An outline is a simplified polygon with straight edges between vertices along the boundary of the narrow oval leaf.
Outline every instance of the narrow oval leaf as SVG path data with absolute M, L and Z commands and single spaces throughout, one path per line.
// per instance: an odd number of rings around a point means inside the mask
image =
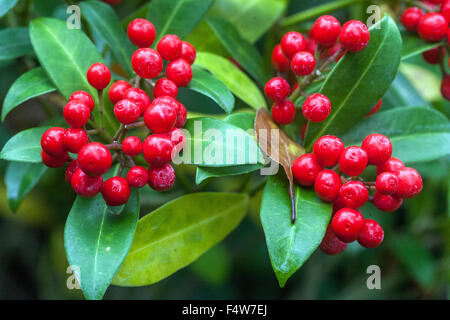
M 280 286 L 283 287 L 290 276 L 299 269 L 317 248 L 320 244 L 325 232 L 332 213 L 332 206 L 328 203 L 321 201 L 316 195 L 313 189 L 306 189 L 295 186 L 296 212 L 297 217 L 294 224 L 288 219 L 291 209 L 291 203 L 289 195 L 286 191 L 289 183 L 282 173 L 269 177 L 263 193 L 260 214 L 261 220 L 272 265 Z
M 431 108 L 423 107 L 401 107 L 377 113 L 364 120 L 341 138 L 346 145 L 360 145 L 365 137 L 372 133 L 378 133 L 386 135 L 391 141 L 393 145 L 393 156 L 400 158 L 404 162 L 422 162 L 435 160 L 445 156 L 450 155 L 450 122 L 443 114 Z
M 37 163 L 10 162 L 7 166 L 4 179 L 7 190 L 7 195 L 8 203 L 12 211 L 16 212 L 25 196 L 30 192 L 39 181 L 47 170 L 47 167 L 42 164 Z
M 426 42 L 418 37 L 414 36 L 403 36 L 402 39 L 403 40 L 402 55 L 401 59 L 406 60 L 410 58 L 420 54 L 428 50 L 429 50 L 445 44 L 443 42 L 437 43 L 430 43 Z
M 320 92 L 331 100 L 331 112 L 327 119 L 319 123 L 309 123 L 305 139 L 305 149 L 310 150 L 317 139 L 325 134 L 340 135 L 346 132 L 367 114 L 376 103 L 384 94 L 395 77 L 400 61 L 402 42 L 396 23 L 387 15 L 378 23 L 371 27 L 371 36 L 369 44 L 365 49 L 357 53 L 348 53 L 340 61 L 329 75 Z
M 29 31 L 27 27 L 19 27 L 15 28 L 9 28 L 0 30 L 0 61 L 13 59 L 24 55 L 33 53 L 33 49 L 31 45 L 30 40 Z
M 384 111 L 388 108 L 393 108 L 401 106 L 423 106 L 427 105 L 427 103 L 409 81 L 403 74 L 402 72 L 398 72 L 397 76 L 385 94 L 383 98 L 383 103 L 380 111 Z
M 266 107 L 266 102 L 262 94 L 253 81 L 231 62 L 225 58 L 211 53 L 203 52 L 198 52 L 195 64 L 208 70 L 226 85 L 235 95 L 254 109 L 258 109 L 262 107 Z
M 10 10 L 15 6 L 18 0 L 2 0 L 0 3 L 0 18 L 2 17 Z
M 200 93 L 209 97 L 215 102 L 227 113 L 231 113 L 234 107 L 235 100 L 229 89 L 218 79 L 210 73 L 194 65 L 193 68 L 193 77 L 191 81 L 188 86 L 190 89 Z
M 147 19 L 153 23 L 157 32 L 157 36 L 154 43 L 156 45 L 163 36 L 167 34 L 175 34 L 182 38 L 186 36 L 198 23 L 207 11 L 213 2 L 213 0 L 204 0 L 200 1 L 196 0 L 152 0 L 150 4 L 147 16 Z
M 1 118 L 3 122 L 7 114 L 17 106 L 18 106 L 29 99 L 57 90 L 42 68 L 38 67 L 27 72 L 22 75 L 13 83 L 8 92 L 3 103 Z
M 248 196 L 244 194 L 222 193 L 194 193 L 174 200 L 155 210 L 139 220 L 132 246 L 128 255 L 114 279 L 112 284 L 123 286 L 142 286 L 158 282 L 191 263 L 217 243 L 224 239 L 228 234 L 238 226 L 247 211 L 248 203 Z
M 38 127 L 25 130 L 18 133 L 8 140 L 0 153 L 0 159 L 11 161 L 24 162 L 38 163 L 42 161 L 40 153 L 41 151 L 41 138 L 43 134 L 46 130 L 51 127 L 47 126 L 45 127 Z
M 99 1 L 85 1 L 80 3 L 83 15 L 86 21 L 92 28 L 96 30 L 101 37 L 105 40 L 115 57 L 130 77 L 134 73 L 131 64 L 131 59 L 134 49 L 133 45 L 129 40 L 115 12 L 110 5 Z
M 267 80 L 267 76 L 265 71 L 262 57 L 256 48 L 250 42 L 243 38 L 232 24 L 223 19 L 214 18 L 210 18 L 206 20 L 210 26 L 232 57 L 241 64 L 244 69 L 262 86 L 264 86 Z
M 101 194 L 89 199 L 87 198 L 77 197 L 66 221 L 64 236 L 64 240 L 67 258 L 84 294 L 87 299 L 101 299 L 128 252 L 131 245 L 139 216 L 140 206 L 138 189 L 133 189 L 129 201 L 119 214 L 113 212 L 106 205 Z

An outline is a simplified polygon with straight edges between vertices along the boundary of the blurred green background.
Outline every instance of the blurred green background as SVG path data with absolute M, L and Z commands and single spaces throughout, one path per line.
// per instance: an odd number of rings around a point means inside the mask
M 449 171 L 450 157 L 430 163 L 413 164 L 424 178 L 424 189 L 418 197 L 405 201 L 401 209 L 394 213 L 381 213 L 369 204 L 362 209 L 366 217 L 373 217 L 381 223 L 385 231 L 385 242 L 377 249 L 364 249 L 357 244 L 350 245 L 344 253 L 335 257 L 316 251 L 310 259 L 287 283 L 284 289 L 279 288 L 271 266 L 258 216 L 260 192 L 254 196 L 247 216 L 239 227 L 221 243 L 217 245 L 189 267 L 152 286 L 139 288 L 109 287 L 104 299 L 408 299 L 450 299 L 450 248 Z M 63 248 L 63 231 L 65 220 L 75 197 L 64 179 L 64 170 L 48 170 L 21 204 L 16 214 L 10 210 L 6 196 L 6 188 L 3 182 L 7 163 L 0 161 L 0 299 L 82 299 L 81 290 L 68 290 L 66 282 L 70 275 L 66 272 L 68 265 Z M 450 104 L 441 98 L 439 91 L 440 75 L 438 66 L 425 65 L 420 55 L 403 62 L 399 75 L 384 99 L 383 110 L 403 104 L 431 105 L 449 116 Z M 182 166 L 177 168 L 177 183 L 171 193 L 154 193 L 147 188 L 142 197 L 142 212 L 147 213 L 181 194 L 200 190 L 237 191 L 246 183 L 258 183 L 257 173 L 249 179 L 236 177 L 212 179 L 195 186 L 195 171 L 193 167 Z M 0 126 L 0 143 L 1 147 L 16 132 L 39 124 L 62 113 L 45 98 L 35 99 L 14 110 Z M 15 9 L 0 19 L 0 28 L 14 26 L 26 26 L 33 17 L 44 15 L 65 18 L 66 1 L 53 0 L 47 1 L 20 1 Z M 27 69 L 27 65 L 35 63 L 33 55 L 22 58 L 0 62 L 0 102 L 4 99 L 6 92 L 14 80 Z M 366 19 L 365 9 L 372 1 L 367 1 L 333 13 L 344 20 L 351 18 Z M 381 290 L 369 290 L 365 284 L 369 275 L 365 272 L 369 265 L 378 265 L 381 270 Z M 119 16 L 125 18 L 147 1 L 129 0 L 115 8 Z M 328 1 L 291 1 L 286 12 L 287 16 Z M 276 26 L 258 41 L 257 46 L 263 52 L 273 47 L 274 35 L 279 32 Z M 298 26 L 298 30 L 307 30 L 312 22 L 305 22 Z M 402 9 L 400 4 L 391 8 L 394 15 Z

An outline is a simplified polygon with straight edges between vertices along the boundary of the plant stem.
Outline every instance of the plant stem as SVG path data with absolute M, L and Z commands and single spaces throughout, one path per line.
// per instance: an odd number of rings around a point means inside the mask
M 111 150 L 120 150 L 122 149 L 122 145 L 117 143 L 114 143 L 110 144 L 106 144 L 105 147 Z
M 97 129 L 104 130 L 103 115 L 104 112 L 103 107 L 104 109 L 103 102 L 103 90 L 98 90 L 99 109 L 100 123 L 100 128 Z
M 143 121 L 137 121 L 139 122 L 130 123 L 132 124 L 125 125 L 125 129 L 129 130 L 130 129 L 134 128 L 141 127 L 145 126 L 145 122 Z

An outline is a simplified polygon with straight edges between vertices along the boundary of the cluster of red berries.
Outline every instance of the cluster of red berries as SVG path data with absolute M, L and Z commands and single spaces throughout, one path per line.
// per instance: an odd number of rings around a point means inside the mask
M 114 114 L 121 126 L 108 145 L 92 141 L 86 129 L 87 124 L 95 107 L 95 101 L 89 93 L 82 91 L 73 92 L 63 111 L 64 118 L 70 127 L 67 129 L 56 127 L 47 130 L 43 135 L 41 140 L 43 164 L 53 168 L 62 167 L 66 162 L 71 161 L 66 170 L 66 179 L 78 195 L 85 197 L 92 197 L 101 192 L 106 203 L 111 206 L 118 206 L 126 203 L 130 196 L 130 187 L 141 188 L 147 184 L 155 190 L 162 191 L 170 189 L 175 181 L 175 172 L 170 163 L 175 155 L 184 148 L 185 138 L 181 128 L 185 125 L 187 114 L 185 107 L 177 99 L 178 87 L 187 85 L 192 78 L 191 64 L 195 61 L 196 52 L 193 46 L 181 40 L 175 35 L 167 35 L 161 38 L 155 50 L 148 48 L 153 42 L 157 34 L 152 23 L 144 19 L 135 19 L 128 26 L 128 35 L 131 42 L 140 47 L 132 56 L 132 66 L 137 75 L 134 83 L 139 84 L 140 78 L 151 79 L 158 77 L 157 81 L 147 80 L 153 86 L 152 101 L 145 91 L 123 80 L 116 81 L 109 87 L 108 96 L 114 106 Z M 87 72 L 87 79 L 90 85 L 97 89 L 100 99 L 103 91 L 111 83 L 111 72 L 103 63 L 94 63 Z M 143 142 L 136 136 L 125 137 L 127 130 L 145 125 L 151 132 Z M 103 176 L 110 168 L 115 158 L 119 158 L 121 164 L 119 176 L 113 177 L 103 182 Z M 150 165 L 148 169 L 135 165 L 132 157 L 140 156 L 141 152 L 146 162 Z M 165 71 L 166 77 L 159 76 L 163 70 L 163 59 L 169 61 Z M 125 179 L 120 175 L 124 166 L 130 167 Z M 68 153 L 78 154 L 77 159 L 72 159 Z M 112 150 L 118 151 L 115 155 L 110 154 Z M 96 128 L 96 133 L 103 128 Z
M 420 174 L 413 168 L 405 167 L 401 160 L 391 156 L 392 152 L 392 143 L 386 136 L 379 134 L 371 134 L 364 139 L 361 146 L 352 146 L 345 148 L 343 143 L 338 137 L 327 135 L 318 139 L 313 146 L 313 153 L 304 154 L 295 160 L 292 167 L 292 171 L 296 181 L 301 185 L 307 187 L 313 186 L 318 197 L 325 201 L 333 203 L 333 218 L 320 247 L 326 254 L 337 254 L 343 251 L 349 242 L 357 241 L 366 248 L 374 248 L 380 245 L 384 237 L 383 229 L 375 220 L 365 219 L 358 209 L 370 199 L 379 210 L 390 212 L 397 210 L 400 206 L 404 198 L 411 198 L 417 195 L 422 189 L 423 184 Z M 375 182 L 364 182 L 360 176 L 368 165 L 376 165 L 377 178 Z M 369 195 L 369 190 L 374 191 L 373 197 Z M 332 169 L 325 169 L 325 167 L 332 167 Z
M 291 70 L 296 77 L 301 77 L 314 75 L 318 76 L 320 67 L 325 59 L 334 58 L 337 62 L 347 51 L 358 52 L 364 49 L 369 44 L 370 33 L 366 25 L 360 21 L 356 20 L 349 21 L 342 26 L 335 17 L 328 15 L 323 15 L 316 20 L 307 38 L 299 32 L 292 31 L 285 34 L 281 39 L 281 43 L 275 46 L 272 52 L 272 61 L 275 68 L 282 73 Z M 289 124 L 295 119 L 296 109 L 293 102 L 295 93 L 301 89 L 297 80 L 292 88 L 287 80 L 281 77 L 274 77 L 265 84 L 265 95 L 274 102 L 272 109 L 272 118 L 279 124 Z M 305 118 L 312 122 L 321 122 L 327 118 L 331 110 L 331 103 L 327 97 L 318 93 L 309 96 L 303 104 L 302 111 Z
M 417 32 L 421 38 L 428 42 L 439 42 L 447 38 L 447 44 L 450 44 L 450 31 L 449 27 L 450 17 L 450 0 L 430 0 L 426 1 L 423 1 L 423 5 L 427 12 L 418 7 L 410 7 L 405 10 L 401 17 L 401 21 L 406 30 L 413 32 Z M 434 64 L 439 64 L 446 58 L 446 46 L 438 46 L 422 53 L 423 58 L 427 63 Z M 443 71 L 443 79 L 441 85 L 441 93 L 445 99 L 450 100 L 450 75 L 447 75 L 445 71 Z M 448 60 L 448 64 L 450 68 L 450 60 Z

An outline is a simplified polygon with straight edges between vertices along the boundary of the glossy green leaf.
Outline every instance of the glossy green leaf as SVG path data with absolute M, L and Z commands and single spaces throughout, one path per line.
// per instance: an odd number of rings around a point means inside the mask
M 432 49 L 436 47 L 445 44 L 443 43 L 432 43 L 426 42 L 422 39 L 416 36 L 405 36 L 402 38 L 403 40 L 402 55 L 402 60 L 405 60 L 420 54 L 428 50 Z
M 423 106 L 427 105 L 427 103 L 418 92 L 401 72 L 399 72 L 388 90 L 385 94 L 383 98 L 383 102 L 382 106 L 380 110 L 384 111 L 388 108 L 393 108 L 401 106 Z
M 30 41 L 29 31 L 27 27 L 19 27 L 15 28 L 7 28 L 0 31 L 0 61 L 13 59 L 22 56 L 26 54 L 31 54 L 33 51 Z
M 197 24 L 205 14 L 213 2 L 213 0 L 204 0 L 200 1 L 196 0 L 152 0 L 149 7 L 147 18 L 149 20 L 154 24 L 157 32 L 157 37 L 154 43 L 158 43 L 159 39 L 166 34 L 175 34 L 182 38 L 186 36 Z
M 186 130 L 186 145 L 182 152 L 181 157 L 173 161 L 181 161 L 184 163 L 198 165 L 208 167 L 217 167 L 234 166 L 238 165 L 264 163 L 264 158 L 253 136 L 240 128 L 220 120 L 209 118 L 196 118 L 187 120 L 184 130 Z
M 99 1 L 85 1 L 80 3 L 81 8 L 86 21 L 90 26 L 98 32 L 98 33 L 106 42 L 116 58 L 129 76 L 133 75 L 133 70 L 131 64 L 131 57 L 134 51 L 134 48 L 122 26 L 115 12 L 110 5 Z
M 262 107 L 266 107 L 266 102 L 261 92 L 255 84 L 250 78 L 231 62 L 225 58 L 217 55 L 205 52 L 198 52 L 195 64 L 208 70 L 226 85 L 235 95 L 254 109 L 258 109 Z
M 258 51 L 248 40 L 244 39 L 233 25 L 224 19 L 210 18 L 207 21 L 212 29 L 221 41 L 229 53 L 261 86 L 264 86 L 267 80 L 267 76 L 263 64 L 263 59 Z
M 426 101 L 437 102 L 442 100 L 442 94 L 440 89 L 442 80 L 442 74 L 433 71 L 428 65 L 421 66 L 416 64 L 403 62 L 400 66 L 399 70 L 408 80 L 415 89 Z
M 98 101 L 97 92 L 88 82 L 86 76 L 87 71 L 92 64 L 98 62 L 103 62 L 102 58 L 94 45 L 89 39 L 81 30 L 73 29 L 68 29 L 65 22 L 51 18 L 39 18 L 30 22 L 30 28 L 31 42 L 41 64 L 59 91 L 68 99 L 72 93 L 78 90 L 82 90 L 91 94 L 98 107 Z M 105 112 L 105 126 L 108 131 L 113 133 L 118 123 L 111 117 L 110 112 Z M 97 106 L 93 111 L 93 115 L 99 122 L 99 112 Z
M 194 65 L 193 68 L 193 77 L 191 81 L 188 86 L 190 89 L 200 93 L 207 96 L 217 103 L 225 112 L 229 113 L 233 110 L 235 101 L 234 97 L 231 93 L 229 89 L 216 77 L 212 74 Z
M 7 197 L 9 206 L 13 212 L 16 212 L 25 196 L 29 193 L 40 180 L 45 172 L 47 171 L 47 167 L 40 163 L 10 162 L 7 166 L 4 179 L 7 190 Z
M 113 212 L 105 203 L 101 194 L 89 199 L 87 198 L 77 197 L 66 221 L 64 236 L 64 240 L 67 258 L 84 294 L 87 299 L 101 299 L 128 252 L 130 248 L 136 228 L 140 210 L 139 195 L 139 190 L 133 189 L 129 201 L 120 213 Z
M 306 189 L 295 186 L 296 220 L 294 224 L 291 223 L 291 200 L 289 194 L 289 184 L 284 174 L 281 171 L 278 175 L 272 176 L 267 181 L 263 194 L 260 212 L 260 216 L 272 265 L 280 286 L 283 287 L 288 279 L 299 269 L 317 248 L 321 242 L 326 230 L 332 211 L 331 205 L 320 200 L 316 195 L 313 189 Z
M 46 130 L 51 127 L 38 127 L 25 130 L 21 131 L 8 140 L 0 153 L 0 159 L 11 161 L 24 162 L 38 163 L 42 162 L 40 153 L 41 151 L 41 138 L 43 134 Z
M 13 83 L 8 92 L 3 103 L 2 110 L 2 122 L 9 112 L 24 102 L 34 97 L 42 95 L 56 90 L 55 87 L 42 68 L 38 67 L 27 72 L 22 75 Z
M 307 150 L 311 150 L 313 143 L 320 137 L 327 134 L 340 135 L 346 132 L 368 113 L 387 90 L 397 74 L 401 53 L 401 38 L 396 24 L 389 16 L 385 16 L 380 22 L 372 27 L 369 45 L 363 50 L 357 53 L 348 53 L 340 61 L 330 74 L 322 87 L 321 92 L 331 100 L 331 112 L 327 119 L 319 123 L 309 123 L 305 139 L 305 146 Z
M 18 1 L 19 0 L 2 0 L 0 3 L 0 18 L 2 17 L 10 10 L 15 6 Z
M 404 162 L 422 162 L 434 160 L 450 154 L 450 122 L 443 114 L 431 108 L 425 107 L 401 107 L 382 112 L 377 113 L 361 122 L 341 138 L 346 145 L 360 145 L 365 137 L 372 133 L 380 133 L 386 135 L 391 141 L 393 145 L 393 156 L 400 158 Z
M 236 228 L 243 218 L 247 210 L 248 204 L 248 196 L 244 194 L 222 193 L 192 193 L 169 202 L 139 220 L 132 246 L 129 253 L 113 281 L 113 285 L 128 286 L 142 286 L 158 282 L 191 263 L 217 243 L 224 239 L 230 232 Z

